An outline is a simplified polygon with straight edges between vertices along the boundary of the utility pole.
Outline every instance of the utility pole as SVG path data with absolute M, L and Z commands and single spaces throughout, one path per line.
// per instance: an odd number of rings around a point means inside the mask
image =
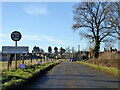
M 78 45 L 78 58 L 79 60 L 81 56 L 80 45 Z
M 80 50 L 80 45 L 78 45 L 78 53 Z
M 74 56 L 74 47 L 72 47 L 72 59 Z

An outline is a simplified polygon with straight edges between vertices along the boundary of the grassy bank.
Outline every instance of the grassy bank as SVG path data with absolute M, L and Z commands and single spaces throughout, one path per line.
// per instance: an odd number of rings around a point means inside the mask
M 26 66 L 26 67 L 23 72 L 22 69 L 16 69 L 18 70 L 10 69 L 9 71 L 5 70 L 2 71 L 2 89 L 7 89 L 15 87 L 18 87 L 24 83 L 32 78 L 33 78 L 37 75 L 38 75 L 43 71 L 47 69 L 45 68 L 49 68 L 49 67 L 57 64 L 61 62 L 59 61 L 55 62 L 53 62 L 42 64 L 32 65 Z
M 64 59 L 57 59 L 60 60 L 66 60 Z
M 90 67 L 101 71 L 111 75 L 119 79 L 120 79 L 119 74 L 120 74 L 120 70 L 119 70 L 116 68 L 112 68 L 100 66 L 96 65 L 83 62 L 77 61 L 78 63 L 86 65 Z

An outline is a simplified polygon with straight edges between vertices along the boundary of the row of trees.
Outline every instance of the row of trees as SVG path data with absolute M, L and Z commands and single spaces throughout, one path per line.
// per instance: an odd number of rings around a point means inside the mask
M 66 50 L 65 49 L 61 47 L 59 52 L 62 56 L 63 52 L 64 54 Z M 56 46 L 54 49 L 55 54 L 58 54 L 58 48 Z M 51 53 L 52 52 L 52 48 L 49 46 L 48 48 L 48 52 Z
M 112 42 L 118 40 L 116 39 L 120 39 L 120 34 L 119 17 L 120 8 L 118 7 L 120 6 L 118 2 L 82 2 L 80 3 L 75 5 L 73 11 L 74 16 L 73 17 L 74 23 L 72 28 L 76 31 L 77 30 L 81 31 L 80 32 L 80 35 L 84 38 L 86 38 L 90 40 L 90 43 L 94 43 L 94 57 L 97 58 L 98 58 L 99 54 L 100 45 L 102 42 L 106 43 L 110 42 L 111 44 Z
M 60 53 L 62 57 L 63 53 L 65 53 L 66 50 L 65 49 L 61 47 L 59 52 L 58 53 L 58 48 L 56 47 L 54 47 L 54 51 L 55 55 L 59 55 L 57 54 Z M 44 53 L 44 50 L 38 47 L 34 46 L 32 52 L 33 53 L 42 53 L 40 54 Z M 48 53 L 50 53 L 51 55 L 52 51 L 52 47 L 50 45 L 48 48 Z

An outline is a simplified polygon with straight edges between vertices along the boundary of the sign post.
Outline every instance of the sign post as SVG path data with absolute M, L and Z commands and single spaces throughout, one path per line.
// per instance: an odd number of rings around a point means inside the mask
M 17 71 L 17 54 L 23 54 L 28 53 L 28 50 L 29 48 L 25 46 L 17 46 L 17 41 L 19 41 L 20 40 L 22 36 L 20 32 L 16 31 L 14 31 L 13 33 L 12 31 L 11 38 L 14 42 L 15 40 L 15 46 L 2 46 L 2 53 L 7 54 L 8 56 L 8 69 L 9 71 L 9 54 L 15 54 L 15 68 Z M 23 61 L 24 63 L 24 60 Z M 24 68 L 24 67 L 23 66 L 23 68 Z
M 24 63 L 24 54 L 22 54 L 22 66 Z M 23 72 L 23 67 L 22 70 Z
M 14 31 L 13 33 L 12 31 L 11 38 L 14 42 L 15 40 L 15 47 L 17 47 L 17 40 L 18 42 L 21 38 L 21 33 L 17 31 Z M 17 54 L 15 54 L 15 70 L 17 70 Z
M 9 63 L 10 65 L 9 61 L 10 62 L 9 58 L 9 54 L 7 54 L 7 61 L 8 61 L 7 65 L 8 63 L 7 70 L 9 70 Z
M 15 70 L 17 70 L 17 54 L 15 54 Z M 15 41 L 15 47 L 17 47 L 17 41 Z

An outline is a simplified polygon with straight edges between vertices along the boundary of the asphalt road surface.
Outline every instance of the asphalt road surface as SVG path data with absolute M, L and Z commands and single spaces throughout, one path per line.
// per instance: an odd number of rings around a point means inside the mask
M 60 64 L 54 67 L 44 75 L 36 80 L 37 81 L 34 81 L 27 86 L 25 87 L 28 88 L 118 88 L 120 84 L 120 81 L 117 81 L 119 80 L 111 76 L 97 70 L 91 68 L 87 66 L 74 62 L 66 61 L 62 61 Z

